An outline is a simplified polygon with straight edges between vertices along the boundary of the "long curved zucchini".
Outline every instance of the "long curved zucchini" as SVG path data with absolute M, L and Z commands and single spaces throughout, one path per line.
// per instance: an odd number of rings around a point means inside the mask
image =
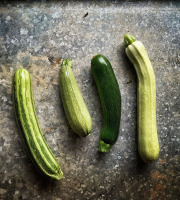
M 45 177 L 55 179 L 59 181 L 63 174 L 57 161 L 53 154 L 49 148 L 41 132 L 38 121 L 36 115 L 34 105 L 32 92 L 31 81 L 30 76 L 27 70 L 23 69 L 18 69 L 15 73 L 13 77 L 13 101 L 15 112 L 16 118 L 20 132 L 24 141 L 26 148 L 31 159 L 33 163 L 40 173 Z
M 111 65 L 109 61 L 105 56 L 101 55 L 96 55 L 92 58 L 91 62 L 91 66 L 92 74 L 94 78 L 98 91 L 100 98 L 102 106 L 103 114 L 103 122 L 104 120 L 103 126 L 101 130 L 100 136 L 99 151 L 102 152 L 108 152 L 110 149 L 112 145 L 114 145 L 118 138 L 121 114 L 121 98 L 119 86 L 113 70 Z
M 76 81 L 72 71 L 72 61 L 68 59 L 63 61 L 61 66 L 60 73 L 60 92 L 65 112 L 66 115 L 69 123 L 74 132 L 80 136 L 84 137 L 91 133 L 92 125 L 92 120 L 84 101 L 79 89 Z
M 159 146 L 157 133 L 156 122 L 156 85 L 154 72 L 152 66 L 145 48 L 141 42 L 136 40 L 133 36 L 126 34 L 124 37 L 124 42 L 126 49 L 126 53 L 128 57 L 134 66 L 137 74 L 138 80 L 138 97 L 137 101 L 138 105 L 138 150 L 141 157 L 144 162 L 149 162 L 153 161 L 158 158 L 159 152 Z

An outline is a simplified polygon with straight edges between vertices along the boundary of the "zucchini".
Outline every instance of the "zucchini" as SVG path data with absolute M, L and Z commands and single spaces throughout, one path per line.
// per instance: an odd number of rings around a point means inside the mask
M 41 132 L 38 121 L 36 115 L 34 105 L 32 92 L 31 81 L 30 76 L 28 71 L 24 69 L 20 69 L 15 72 L 13 79 L 13 103 L 15 111 L 15 115 L 20 132 L 23 139 L 28 153 L 33 163 L 39 172 L 45 177 L 55 179 L 59 181 L 63 174 L 57 161 L 53 154 L 49 148 Z
M 133 36 L 126 34 L 124 37 L 124 42 L 126 49 L 126 53 L 128 57 L 134 66 L 137 74 L 138 80 L 138 93 L 137 97 L 138 111 L 138 149 L 140 156 L 144 162 L 151 162 L 158 158 L 159 152 L 159 146 L 157 133 L 156 122 L 156 88 L 155 75 L 150 61 L 148 55 L 144 46 L 141 42 L 136 40 Z
M 111 146 L 115 144 L 118 138 L 119 132 L 121 113 L 121 98 L 119 86 L 113 70 L 111 65 L 109 61 L 105 56 L 101 55 L 96 55 L 92 58 L 91 62 L 91 66 L 92 74 L 96 84 L 101 102 L 102 106 L 103 114 L 103 126 L 100 133 L 99 151 L 102 152 L 107 152 L 110 150 Z
M 72 71 L 72 61 L 68 59 L 63 61 L 61 66 L 60 73 L 60 92 L 65 112 L 66 115 L 69 123 L 73 131 L 80 136 L 84 137 L 90 134 L 92 127 L 92 120 L 84 101 L 79 89 L 76 81 Z

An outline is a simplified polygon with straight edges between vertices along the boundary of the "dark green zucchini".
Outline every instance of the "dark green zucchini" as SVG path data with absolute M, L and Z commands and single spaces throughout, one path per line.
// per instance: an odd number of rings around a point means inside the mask
M 57 161 L 53 154 L 49 148 L 41 132 L 38 121 L 36 115 L 34 105 L 32 92 L 31 81 L 30 76 L 27 70 L 23 69 L 20 69 L 15 72 L 13 79 L 13 101 L 15 112 L 15 114 L 19 129 L 25 144 L 26 148 L 31 159 L 33 163 L 40 173 L 44 176 L 48 178 L 52 178 L 58 180 L 63 176 L 63 174 Z
M 119 86 L 113 70 L 111 65 L 109 61 L 105 56 L 101 55 L 96 55 L 92 58 L 91 63 L 91 68 L 94 79 L 97 87 L 101 102 L 102 106 L 103 114 L 103 126 L 100 135 L 99 151 L 102 152 L 108 152 L 110 149 L 112 145 L 114 145 L 118 138 L 119 132 L 121 113 L 121 98 Z

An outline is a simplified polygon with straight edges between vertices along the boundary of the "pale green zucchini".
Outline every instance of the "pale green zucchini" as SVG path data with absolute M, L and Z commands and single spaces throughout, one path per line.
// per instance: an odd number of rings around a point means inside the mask
M 84 101 L 79 89 L 76 81 L 72 71 L 72 61 L 68 59 L 64 60 L 61 66 L 60 73 L 60 92 L 65 112 L 69 123 L 74 132 L 80 136 L 86 136 L 91 133 L 92 123 L 91 117 L 90 115 Z
M 53 154 L 49 148 L 41 132 L 38 121 L 36 115 L 34 105 L 32 92 L 31 81 L 30 76 L 27 70 L 23 69 L 20 69 L 15 72 L 13 79 L 13 101 L 15 112 L 16 118 L 20 132 L 24 141 L 26 148 L 31 159 L 33 163 L 40 173 L 44 176 L 48 178 L 57 179 L 55 180 L 60 180 L 63 174 L 57 161 Z
M 149 162 L 153 161 L 158 158 L 159 152 L 159 146 L 157 133 L 156 120 L 156 85 L 154 72 L 150 61 L 148 55 L 144 46 L 141 42 L 136 40 L 133 36 L 126 34 L 124 38 L 124 43 L 126 47 L 126 53 L 128 57 L 134 66 L 137 74 L 138 80 L 138 93 L 137 97 L 138 109 L 138 150 L 141 157 L 144 162 Z

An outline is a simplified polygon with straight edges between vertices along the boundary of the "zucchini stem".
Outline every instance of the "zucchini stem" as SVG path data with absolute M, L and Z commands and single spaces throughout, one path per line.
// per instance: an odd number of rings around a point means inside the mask
M 127 34 L 124 36 L 124 45 L 126 48 L 134 42 L 137 40 L 132 36 L 133 35 Z
M 63 61 L 61 65 L 62 66 L 66 65 L 72 68 L 72 61 L 73 60 L 67 59 Z
M 111 145 L 110 144 L 106 144 L 104 141 L 100 140 L 99 145 L 99 151 L 102 152 L 109 152 L 109 151 L 111 147 Z

